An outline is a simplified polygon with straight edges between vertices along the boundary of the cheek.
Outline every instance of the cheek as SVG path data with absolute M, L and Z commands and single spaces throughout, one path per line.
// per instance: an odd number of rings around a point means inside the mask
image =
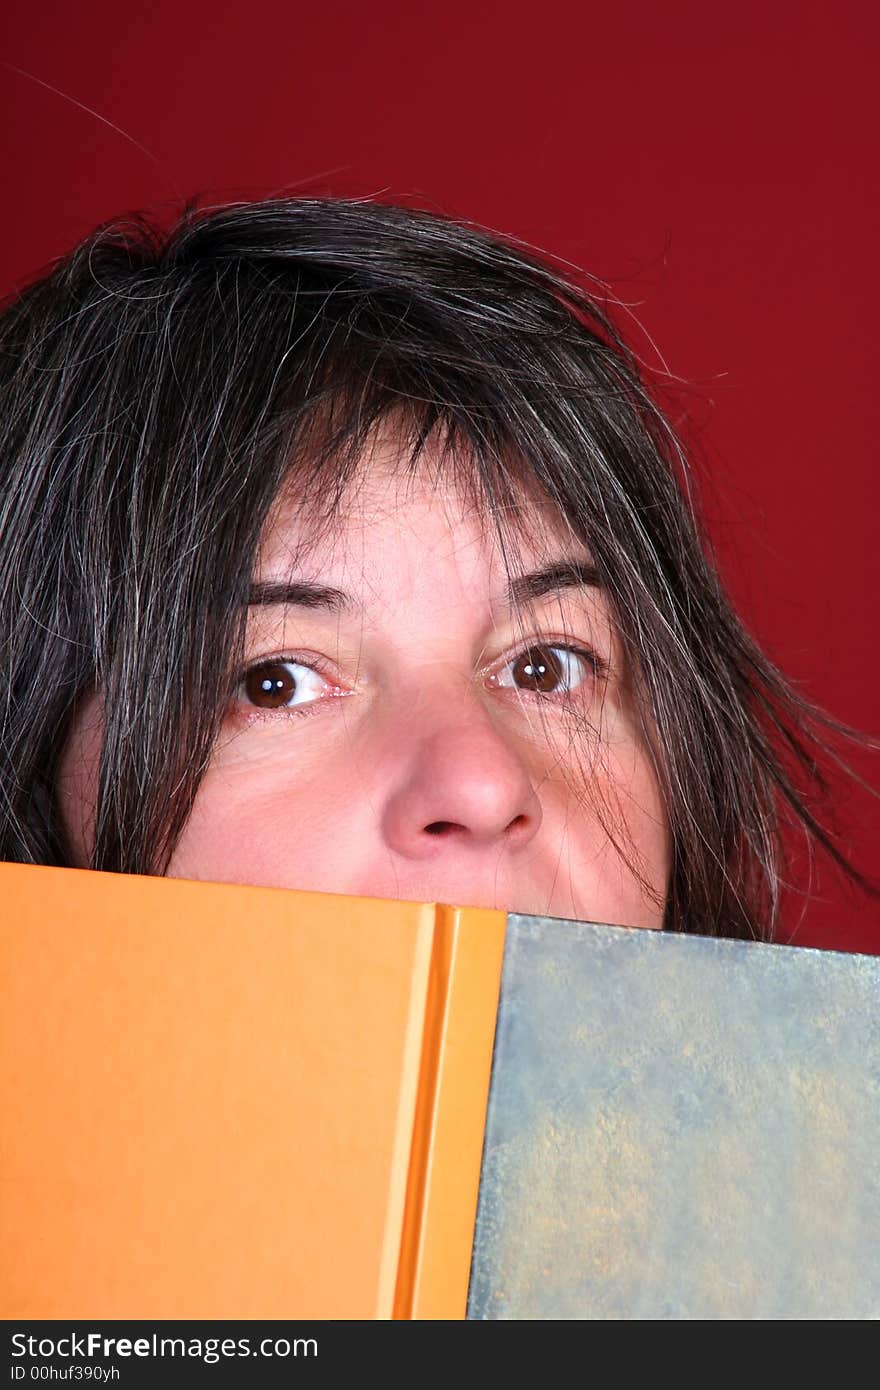
M 611 828 L 616 869 L 620 882 L 620 891 L 627 904 L 616 920 L 632 925 L 662 928 L 671 867 L 671 840 L 665 810 L 657 781 L 647 756 L 636 750 L 624 764 L 609 796 L 607 825 Z
M 218 749 L 213 764 L 203 780 L 190 817 L 169 864 L 168 876 L 266 886 L 347 892 L 346 880 L 363 850 L 364 834 L 357 815 L 364 799 L 353 796 L 353 769 L 351 759 L 315 746 L 323 741 L 296 737 L 296 758 L 292 757 L 291 744 L 298 730 L 282 730 L 254 735 L 247 731 Z
M 546 830 L 558 847 L 560 871 L 569 881 L 567 910 L 554 914 L 609 923 L 659 929 L 663 924 L 671 861 L 671 838 L 661 792 L 649 754 L 625 721 L 606 721 L 601 736 L 571 738 L 565 748 L 560 744 L 542 795 Z

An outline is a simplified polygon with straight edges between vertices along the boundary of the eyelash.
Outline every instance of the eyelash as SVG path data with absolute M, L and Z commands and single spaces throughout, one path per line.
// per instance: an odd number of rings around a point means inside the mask
M 239 716 L 249 722 L 281 717 L 299 717 L 316 713 L 330 700 L 346 697 L 354 692 L 333 685 L 332 677 L 314 655 L 286 652 L 264 657 L 242 669 L 234 687 L 233 701 L 238 707 Z M 266 708 L 247 703 L 247 696 L 240 694 L 248 678 L 262 669 L 287 665 L 300 666 L 311 671 L 331 688 L 327 692 L 299 705 L 282 705 Z M 531 698 L 543 703 L 555 699 L 560 702 L 566 700 L 574 691 L 548 692 L 498 684 L 496 677 L 534 650 L 562 652 L 582 660 L 589 672 L 574 690 L 589 679 L 605 679 L 608 674 L 608 663 L 591 649 L 562 640 L 546 638 L 525 643 L 500 662 L 493 663 L 491 671 L 484 667 L 481 672 L 485 680 L 495 682 L 491 688 L 502 694 L 512 693 L 518 701 Z

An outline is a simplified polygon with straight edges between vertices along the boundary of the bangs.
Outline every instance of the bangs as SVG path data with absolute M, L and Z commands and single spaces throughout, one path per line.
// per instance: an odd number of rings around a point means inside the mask
M 316 535 L 324 536 L 355 501 L 379 454 L 382 468 L 395 471 L 403 483 L 409 480 L 429 486 L 440 506 L 451 491 L 493 529 L 507 566 L 518 542 L 528 540 L 534 547 L 541 536 L 558 548 L 562 534 L 570 538 L 573 550 L 588 546 L 588 538 L 561 505 L 560 500 L 524 456 L 522 445 L 503 420 L 477 415 L 470 402 L 417 398 L 381 381 L 375 368 L 365 375 L 345 361 L 337 366 L 339 376 L 300 413 L 295 431 L 286 443 L 288 464 L 277 500 L 287 500 L 308 516 Z

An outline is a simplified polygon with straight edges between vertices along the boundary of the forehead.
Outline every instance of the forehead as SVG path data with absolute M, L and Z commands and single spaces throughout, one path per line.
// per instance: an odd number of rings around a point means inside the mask
M 490 595 L 507 591 L 510 579 L 563 559 L 590 564 L 589 550 L 554 503 L 526 478 L 516 481 L 515 500 L 502 507 L 489 501 L 474 471 L 466 472 L 460 458 L 454 468 L 439 446 L 428 441 L 414 466 L 393 433 L 387 429 L 371 443 L 339 502 L 332 510 L 298 495 L 295 474 L 273 507 L 262 537 L 257 572 L 259 580 L 306 577 L 368 597 L 371 592 L 392 586 L 398 591 L 439 585 Z

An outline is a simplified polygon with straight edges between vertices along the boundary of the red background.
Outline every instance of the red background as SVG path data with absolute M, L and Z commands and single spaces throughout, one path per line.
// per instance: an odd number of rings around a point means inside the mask
M 705 0 L 516 3 L 452 0 L 417 7 L 408 0 L 340 0 L 325 7 L 273 0 L 249 7 L 226 0 L 159 0 L 138 9 L 97 0 L 62 6 L 36 2 L 4 21 L 0 35 L 6 210 L 0 234 L 0 291 L 11 290 L 106 216 L 204 191 L 219 197 L 302 191 L 417 201 L 519 236 L 608 280 L 638 318 L 627 330 L 653 366 L 658 343 L 671 372 L 689 382 L 678 422 L 700 454 L 709 524 L 726 578 L 751 628 L 804 690 L 841 719 L 879 735 L 876 596 L 880 587 L 880 525 L 875 477 L 878 214 L 876 191 L 879 9 L 867 0 L 706 6 Z M 795 938 L 803 943 L 880 952 L 880 909 L 823 871 Z M 845 838 L 867 870 L 880 875 L 880 802 L 842 782 L 839 801 Z M 880 786 L 880 756 L 860 754 L 853 762 Z

